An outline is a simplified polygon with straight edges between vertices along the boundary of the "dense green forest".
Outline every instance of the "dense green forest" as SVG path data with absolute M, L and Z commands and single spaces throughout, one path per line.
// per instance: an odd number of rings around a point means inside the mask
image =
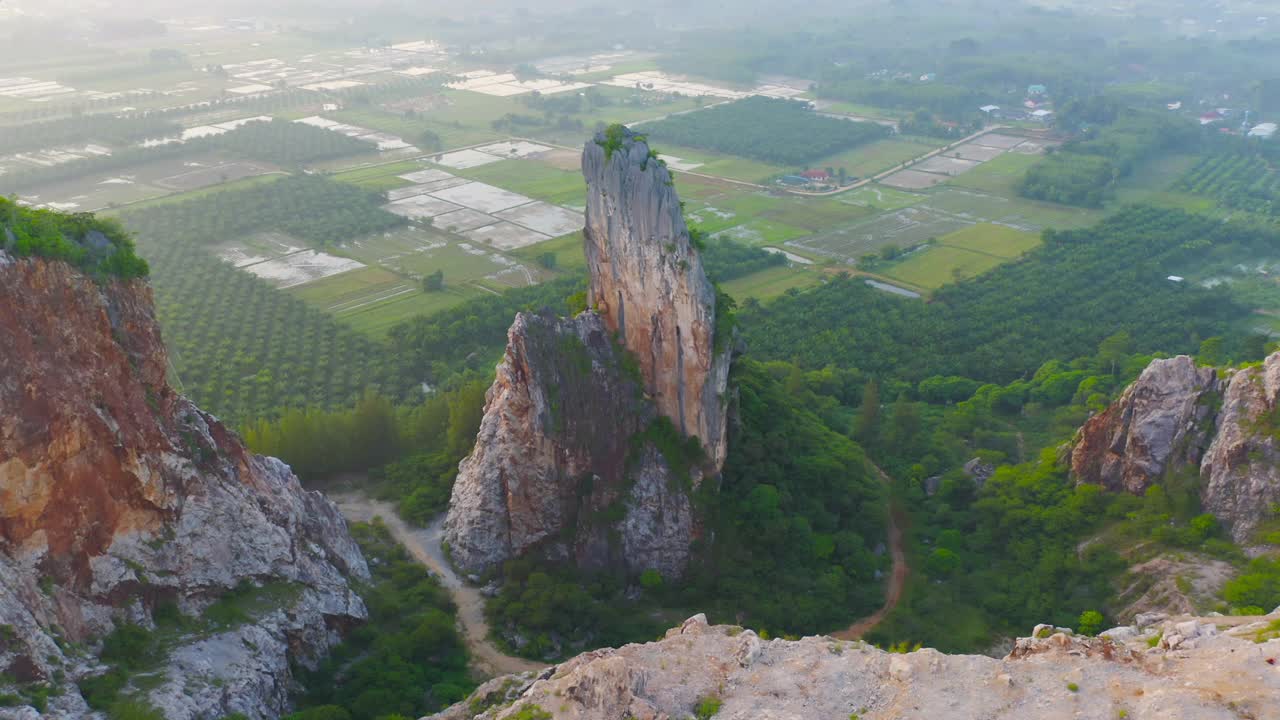
M 26 208 L 0 196 L 0 248 L 20 257 L 35 256 L 66 261 L 91 273 L 127 279 L 147 276 L 149 272 L 149 265 L 136 255 L 133 240 L 118 222 L 85 214 L 68 215 L 51 211 Z
M 185 201 L 161 204 L 138 210 L 126 210 L 121 216 L 122 221 L 145 242 L 162 242 L 166 244 L 211 245 L 261 233 L 281 232 L 317 248 L 405 225 L 408 220 L 382 209 L 386 195 L 313 175 L 301 174 L 245 189 L 219 191 Z
M 814 114 L 803 102 L 755 96 L 728 104 L 716 106 L 699 112 L 672 116 L 644 126 L 644 131 L 655 140 L 695 148 L 703 148 L 782 165 L 802 165 L 887 135 L 888 129 L 873 123 L 855 123 Z
M 329 159 L 375 151 L 374 144 L 309 125 L 281 120 L 252 122 L 225 133 L 149 147 L 130 147 L 118 150 L 111 155 L 93 156 L 55 165 L 34 167 L 9 173 L 0 177 L 0 185 L 8 192 L 31 189 L 43 185 L 97 175 L 121 172 L 148 163 L 187 157 L 203 152 L 220 152 L 236 157 L 290 167 Z
M 1080 356 L 1091 351 L 1103 338 L 1122 330 L 1130 332 L 1137 350 L 1187 351 L 1247 314 L 1225 291 L 1169 282 L 1166 276 L 1179 273 L 1215 253 L 1238 253 L 1274 245 L 1276 232 L 1244 223 L 1231 223 L 1169 209 L 1131 206 L 1091 228 L 1044 233 L 1044 245 L 1016 263 L 1004 265 L 972 281 L 944 287 L 926 304 L 892 297 L 855 278 L 838 278 L 799 296 L 785 296 L 769 304 L 747 303 L 739 313 L 744 334 L 754 357 L 791 360 L 806 368 L 853 365 L 868 373 L 917 381 L 935 375 L 957 375 L 1002 383 L 1034 372 L 1046 358 Z

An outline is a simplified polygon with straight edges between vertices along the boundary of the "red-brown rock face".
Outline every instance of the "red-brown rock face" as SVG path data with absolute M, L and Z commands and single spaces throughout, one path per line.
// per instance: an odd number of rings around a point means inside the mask
M 588 186 L 586 244 L 592 309 L 572 319 L 520 314 L 511 328 L 506 355 L 489 392 L 475 451 L 461 464 L 445 526 L 454 562 L 467 572 L 479 574 L 511 558 L 534 552 L 589 568 L 620 567 L 635 573 L 654 568 L 669 578 L 683 573 L 698 527 L 687 492 L 707 473 L 719 472 L 726 454 L 726 392 L 731 339 L 715 339 L 715 292 L 690 241 L 667 168 L 650 158 L 646 143 L 627 132 L 609 154 L 602 135 L 587 144 L 582 160 Z M 698 437 L 706 457 L 684 468 L 687 458 L 668 458 L 641 436 L 646 430 L 673 428 L 675 434 Z
M 29 675 L 47 679 L 58 665 L 77 672 L 48 636 L 58 626 L 68 640 L 90 642 L 122 619 L 147 624 L 153 603 L 170 598 L 192 613 L 243 581 L 289 583 L 298 589 L 298 601 L 269 628 L 259 624 L 252 658 L 225 658 L 243 675 L 218 676 L 228 693 L 206 697 L 180 691 L 186 679 L 176 676 L 153 692 L 152 699 L 173 717 L 196 717 L 186 711 L 230 713 L 230 701 L 254 717 L 287 709 L 288 658 L 308 662 L 337 638 L 334 630 L 364 617 L 364 606 L 348 586 L 346 574 L 367 577 L 365 563 L 334 506 L 318 494 L 304 491 L 284 463 L 250 454 L 233 433 L 166 385 L 167 358 L 154 316 L 150 288 L 144 281 L 96 281 L 67 264 L 39 259 L 14 259 L 0 250 L 0 624 L 20 629 L 16 640 L 0 646 L 0 668 L 24 667 Z M 58 701 L 74 717 L 79 698 L 73 691 Z

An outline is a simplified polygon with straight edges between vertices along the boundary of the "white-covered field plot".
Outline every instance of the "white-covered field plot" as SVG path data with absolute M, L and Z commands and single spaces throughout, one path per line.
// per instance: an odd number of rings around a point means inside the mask
M 387 211 L 414 220 L 426 219 L 458 210 L 460 206 L 429 195 L 417 195 L 392 202 L 384 206 Z
M 305 250 L 294 254 L 242 267 L 247 271 L 274 284 L 281 289 L 293 287 L 341 273 L 365 267 L 363 263 L 347 258 L 330 255 L 313 250 Z
M 477 148 L 478 151 L 506 158 L 525 158 L 542 154 L 553 150 L 553 148 L 535 143 L 524 141 L 505 141 Z
M 216 256 L 238 268 L 264 279 L 281 289 L 299 286 L 312 281 L 365 267 L 363 263 L 352 259 L 328 254 L 305 248 L 295 239 L 280 233 L 263 233 L 238 241 L 223 244 L 212 249 Z
M 432 221 L 433 227 L 450 232 L 461 233 L 498 222 L 494 217 L 471 209 L 461 209 L 456 211 L 437 216 Z
M 583 215 L 565 208 L 539 201 L 495 213 L 495 216 L 551 237 L 558 237 L 577 231 L 584 226 L 585 220 Z
M 372 130 L 367 128 L 341 123 L 318 116 L 310 116 L 294 121 L 304 124 L 338 133 L 373 144 L 381 152 L 388 152 L 405 150 L 418 151 L 416 147 L 397 136 Z
M 419 185 L 428 183 L 453 177 L 450 173 L 436 169 L 426 169 L 401 175 L 397 177 Z
M 429 158 L 431 162 L 446 167 L 459 170 L 472 168 L 500 161 L 499 157 L 476 150 L 466 149 L 437 155 Z
M 584 226 L 584 218 L 582 213 L 484 183 L 454 176 L 441 169 L 426 169 L 405 174 L 398 177 L 419 184 L 390 191 L 385 210 L 415 220 L 429 219 L 433 228 L 464 237 L 499 250 L 514 250 L 545 240 L 573 233 Z M 519 157 L 539 154 L 551 149 L 541 145 L 516 141 L 485 146 L 487 150 Z M 492 157 L 489 153 L 473 150 L 476 154 Z
M 551 236 L 533 231 L 506 221 L 478 228 L 462 233 L 466 237 L 478 243 L 491 246 L 497 249 L 511 251 L 551 239 Z
M 461 206 L 487 213 L 494 213 L 531 202 L 531 198 L 480 182 L 472 182 L 434 192 L 432 196 Z
M 953 176 L 959 175 L 978 166 L 979 162 L 971 160 L 965 160 L 958 158 L 938 155 L 914 166 L 915 170 Z
M 912 169 L 907 169 L 896 173 L 881 181 L 885 185 L 910 190 L 923 189 L 928 188 L 946 181 L 949 176 L 919 171 Z

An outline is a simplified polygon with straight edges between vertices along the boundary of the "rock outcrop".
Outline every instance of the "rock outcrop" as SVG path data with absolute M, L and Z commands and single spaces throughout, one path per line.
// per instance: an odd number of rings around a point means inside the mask
M 1226 525 L 1236 543 L 1249 543 L 1260 524 L 1273 515 L 1272 509 L 1280 500 L 1280 352 L 1258 366 L 1227 372 L 1224 381 L 1213 368 L 1197 368 L 1189 356 L 1154 361 L 1109 409 L 1091 419 L 1079 432 L 1071 456 L 1073 474 L 1080 481 L 1138 494 L 1176 472 L 1199 473 L 1202 506 Z
M 1227 382 L 1217 423 L 1217 432 L 1201 464 L 1202 504 L 1205 510 L 1228 523 L 1232 537 L 1238 543 L 1250 542 L 1255 530 L 1264 519 L 1275 517 L 1272 509 L 1280 503 L 1280 353 L 1268 358 L 1262 366 L 1249 368 L 1234 373 Z
M 861 643 L 823 637 L 765 641 L 748 629 L 708 625 L 703 615 L 692 618 L 657 642 L 589 652 L 537 675 L 514 676 L 483 686 L 474 697 L 428 720 L 504 720 L 517 717 L 547 717 L 556 720 L 598 720 L 602 718 L 673 720 L 695 716 L 699 705 L 710 698 L 718 702 L 717 720 L 803 720 L 858 717 L 868 720 L 905 720 L 917 718 L 989 718 L 993 720 L 1057 720 L 1076 717 L 1091 720 L 1205 720 L 1276 717 L 1276 698 L 1280 696 L 1280 670 L 1272 663 L 1280 648 L 1280 639 L 1259 645 L 1271 618 L 1180 618 L 1143 628 L 1122 628 L 1098 638 L 1080 637 L 1043 625 L 1030 637 L 1019 639 L 1008 657 L 950 656 L 928 649 L 894 655 Z M 1148 647 L 1159 632 L 1162 641 Z
M 581 163 L 588 187 L 585 235 L 585 252 L 590 278 L 588 301 L 638 360 L 646 389 L 661 414 L 673 420 L 681 433 L 699 438 L 717 467 L 724 462 L 726 451 L 726 387 L 730 361 L 727 337 L 716 338 L 716 295 L 693 244 L 667 167 L 653 160 L 646 142 L 618 128 L 586 145 Z
M 168 362 L 146 282 L 90 278 L 68 264 L 40 259 L 16 259 L 0 252 L 0 541 L 0 676 L 22 683 L 51 683 L 62 691 L 49 699 L 47 717 L 92 717 L 75 684 L 105 670 L 85 651 L 122 622 L 151 627 L 154 610 L 162 604 L 194 617 L 227 593 L 263 600 L 244 618 L 168 644 L 169 655 L 144 686 L 125 689 L 173 720 L 216 718 L 239 712 L 251 718 L 277 717 L 288 709 L 292 663 L 312 665 L 339 639 L 342 629 L 365 618 L 365 607 L 348 582 L 369 576 L 365 562 L 336 508 L 319 494 L 305 491 L 285 464 L 249 453 L 234 434 L 167 385 Z M 22 697 L 23 688 L 0 688 Z
M 727 386 L 731 339 L 717 336 L 716 297 L 685 225 L 668 170 L 651 156 L 644 139 L 618 127 L 587 142 L 582 162 L 588 188 L 585 240 L 590 277 L 589 309 L 570 319 L 527 313 L 518 315 L 509 332 L 507 351 L 486 400 L 485 413 L 473 453 L 462 462 L 447 516 L 446 537 L 454 562 L 468 574 L 481 574 L 508 559 L 533 553 L 595 569 L 614 567 L 637 573 L 654 568 L 667 577 L 680 576 L 688 561 L 689 547 L 700 531 L 688 494 L 703 477 L 719 471 L 726 454 Z
M 1119 399 L 1104 412 L 1090 419 L 1081 430 L 1072 453 L 1072 469 L 1080 480 L 1112 490 L 1141 494 L 1170 468 L 1197 465 L 1208 443 L 1208 433 L 1212 425 L 1212 396 L 1218 390 L 1215 369 L 1197 367 L 1192 357 L 1181 356 L 1153 361 Z

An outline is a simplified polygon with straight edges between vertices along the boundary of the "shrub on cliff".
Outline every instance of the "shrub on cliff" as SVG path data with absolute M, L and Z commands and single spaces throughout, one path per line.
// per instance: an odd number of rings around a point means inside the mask
M 36 256 L 68 262 L 91 273 L 128 279 L 146 276 L 150 272 L 146 261 L 137 256 L 132 239 L 116 221 L 97 218 L 87 213 L 67 214 L 46 210 L 25 208 L 8 199 L 0 198 L 0 248 L 20 257 Z

